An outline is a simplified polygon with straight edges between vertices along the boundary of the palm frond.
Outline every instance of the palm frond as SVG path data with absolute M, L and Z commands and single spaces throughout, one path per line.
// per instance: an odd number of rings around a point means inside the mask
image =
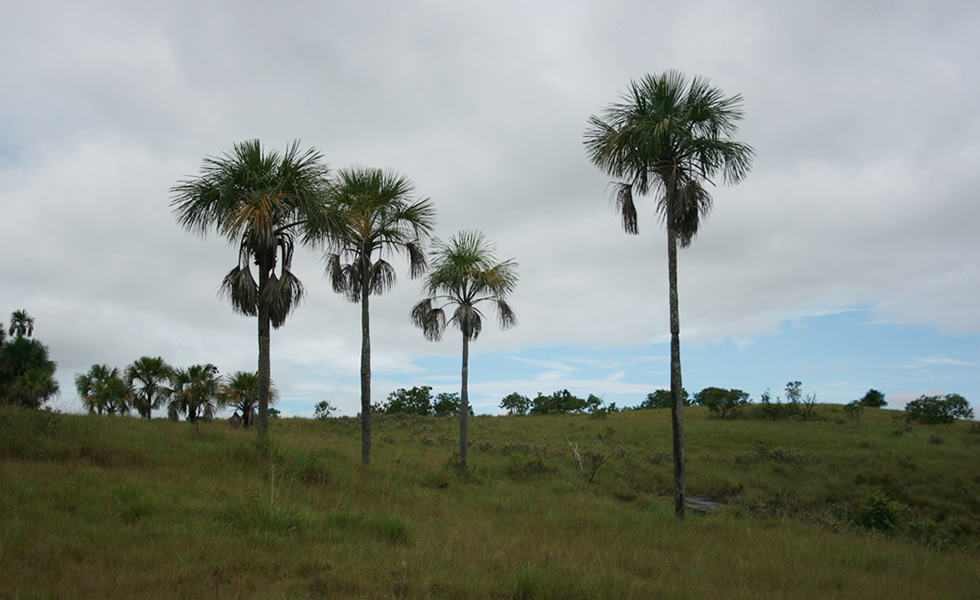
M 378 259 L 370 268 L 370 293 L 380 295 L 392 288 L 395 284 L 397 279 L 395 270 L 393 266 L 383 259 Z
M 413 324 L 422 329 L 424 335 L 427 340 L 434 341 L 440 341 L 445 330 L 446 324 L 445 314 L 442 308 L 434 307 L 432 298 L 426 298 L 415 305 L 412 310 L 411 316 Z

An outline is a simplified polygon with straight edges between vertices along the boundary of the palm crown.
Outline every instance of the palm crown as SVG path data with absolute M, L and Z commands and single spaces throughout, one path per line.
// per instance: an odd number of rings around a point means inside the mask
M 304 294 L 301 282 L 290 270 L 297 236 L 305 243 L 316 241 L 320 232 L 329 228 L 329 212 L 325 203 L 329 186 L 329 169 L 321 163 L 321 155 L 312 148 L 302 153 L 296 141 L 283 153 L 264 151 L 258 139 L 236 144 L 231 155 L 205 158 L 199 177 L 182 182 L 173 188 L 174 197 L 172 203 L 179 225 L 203 235 L 213 230 L 239 246 L 239 263 L 223 280 L 221 291 L 229 296 L 234 308 L 243 314 L 255 316 L 261 305 L 268 310 L 273 327 L 279 328 Z M 258 284 L 250 269 L 252 262 L 260 270 Z
M 396 280 L 394 269 L 384 257 L 403 252 L 408 256 L 411 277 L 416 277 L 424 272 L 427 265 L 423 245 L 433 229 L 435 213 L 434 207 L 429 199 L 409 200 L 414 188 L 409 180 L 392 172 L 379 169 L 353 167 L 340 170 L 336 176 L 336 186 L 333 193 L 334 206 L 344 225 L 341 234 L 327 240 L 326 270 L 334 290 L 345 295 L 351 302 L 360 302 L 365 291 L 370 294 L 382 294 L 393 286 Z M 377 252 L 378 261 L 372 260 Z
M 689 245 L 697 233 L 701 219 L 711 208 L 711 196 L 701 183 L 721 174 L 725 183 L 738 183 L 748 173 L 754 153 L 750 146 L 730 139 L 743 115 L 741 95 L 726 97 L 705 78 L 696 76 L 689 83 L 684 75 L 676 71 L 668 71 L 659 76 L 647 75 L 638 81 L 633 81 L 621 102 L 611 104 L 600 117 L 591 116 L 585 136 L 585 145 L 591 161 L 611 176 L 625 180 L 616 184 L 615 197 L 625 231 L 631 234 L 638 234 L 637 213 L 633 198 L 634 191 L 642 195 L 659 190 L 657 212 L 682 245 Z
M 414 307 L 412 314 L 413 322 L 422 329 L 426 338 L 435 341 L 440 340 L 447 325 L 452 324 L 458 328 L 468 340 L 476 339 L 482 329 L 483 314 L 478 306 L 484 303 L 491 303 L 496 309 L 501 327 L 505 329 L 516 324 L 517 316 L 505 298 L 515 289 L 517 282 L 517 263 L 511 259 L 497 263 L 495 257 L 495 246 L 486 240 L 481 232 L 462 231 L 448 241 L 434 240 L 433 264 L 425 282 L 424 293 L 429 296 Z M 448 305 L 455 308 L 447 321 L 445 309 Z

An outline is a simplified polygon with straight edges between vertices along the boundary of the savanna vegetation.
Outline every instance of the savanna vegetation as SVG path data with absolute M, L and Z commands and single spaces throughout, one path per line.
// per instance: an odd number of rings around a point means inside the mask
M 707 407 L 690 407 L 687 412 L 689 497 L 704 496 L 723 504 L 716 512 L 673 517 L 670 410 L 650 410 L 515 417 L 477 416 L 471 420 L 469 471 L 459 471 L 456 417 L 375 414 L 374 459 L 369 467 L 360 462 L 360 422 L 354 417 L 270 420 L 271 436 L 265 442 L 222 421 L 199 422 L 200 430 L 167 420 L 60 414 L 10 407 L 0 408 L 0 597 L 281 598 L 877 598 L 971 598 L 980 585 L 980 480 L 975 467 L 980 449 L 980 429 L 969 423 L 907 426 L 903 412 L 866 408 L 859 423 L 846 418 L 840 405 L 818 405 L 816 419 L 712 418 Z
M 237 248 L 237 261 L 219 285 L 235 311 L 257 319 L 257 370 L 222 376 L 213 363 L 174 367 L 159 357 L 144 356 L 122 369 L 99 363 L 73 379 L 87 416 L 39 410 L 58 390 L 47 348 L 33 338 L 34 318 L 18 310 L 0 338 L 0 598 L 40 597 L 241 598 L 968 598 L 980 590 L 980 429 L 966 400 L 957 394 L 920 397 L 901 412 L 884 410 L 885 395 L 875 389 L 846 406 L 823 405 L 797 381 L 786 383 L 785 401 L 766 392 L 755 402 L 742 390 L 710 387 L 690 396 L 681 383 L 676 253 L 692 242 L 710 208 L 712 180 L 738 184 L 750 170 L 754 151 L 732 138 L 742 114 L 740 95 L 727 96 L 704 80 L 670 72 L 632 82 L 626 96 L 589 121 L 585 144 L 591 162 L 616 179 L 614 196 L 627 234 L 639 232 L 634 194 L 651 195 L 667 233 L 671 352 L 670 389 L 653 391 L 636 407 L 622 407 L 562 390 L 529 398 L 515 391 L 500 401 L 507 417 L 474 416 L 468 400 L 469 349 L 490 309 L 503 329 L 517 324 L 509 299 L 517 284 L 517 261 L 496 259 L 496 248 L 478 231 L 464 230 L 444 241 L 432 238 L 436 210 L 428 198 L 416 198 L 410 180 L 391 171 L 358 167 L 332 172 L 315 149 L 266 151 L 256 139 L 235 145 L 230 154 L 205 158 L 199 174 L 173 186 L 171 204 L 179 225 L 200 236 L 215 232 Z M 330 401 L 317 403 L 313 419 L 272 419 L 277 393 L 271 374 L 271 330 L 281 327 L 305 293 L 291 262 L 297 246 L 322 251 L 332 289 L 359 305 L 361 329 L 361 414 L 336 418 Z M 410 277 L 423 277 L 423 299 L 405 313 L 428 340 L 439 341 L 451 325 L 462 334 L 460 392 L 436 394 L 427 386 L 396 390 L 384 402 L 371 402 L 370 300 L 396 283 L 394 255 L 407 257 Z M 234 411 L 230 423 L 213 419 L 222 407 Z M 169 419 L 151 419 L 154 410 L 165 411 Z M 686 508 L 699 516 L 682 521 Z

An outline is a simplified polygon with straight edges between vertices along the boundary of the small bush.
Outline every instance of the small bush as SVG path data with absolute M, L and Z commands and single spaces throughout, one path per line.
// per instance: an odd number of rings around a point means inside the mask
M 844 406 L 845 415 L 854 422 L 858 422 L 864 409 L 865 405 L 859 400 L 855 400 Z
M 856 515 L 855 521 L 860 525 L 869 529 L 882 530 L 891 530 L 898 526 L 902 507 L 883 492 L 870 492 L 867 497 L 865 504 Z
M 940 436 L 935 434 L 931 434 L 929 438 L 929 443 L 935 445 L 942 445 L 944 442 L 944 438 Z

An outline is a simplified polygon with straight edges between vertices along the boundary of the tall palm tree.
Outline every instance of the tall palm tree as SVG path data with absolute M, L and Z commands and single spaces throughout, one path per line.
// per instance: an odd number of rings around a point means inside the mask
M 130 387 L 120 378 L 119 368 L 112 368 L 104 364 L 97 364 L 92 366 L 87 373 L 75 373 L 75 386 L 84 407 L 88 409 L 89 413 L 102 414 L 129 414 L 131 401 Z
M 151 357 L 145 356 L 138 359 L 126 368 L 125 378 L 132 391 L 132 404 L 142 418 L 150 419 L 152 410 L 160 407 L 171 391 L 164 383 L 169 381 L 175 371 L 160 357 Z
M 507 301 L 507 296 L 515 289 L 518 278 L 516 262 L 512 259 L 496 263 L 494 245 L 486 240 L 481 232 L 462 231 L 445 243 L 435 239 L 433 264 L 424 284 L 424 292 L 428 297 L 416 304 L 412 311 L 412 322 L 422 329 L 426 338 L 433 341 L 440 340 L 448 323 L 452 324 L 462 332 L 462 360 L 460 406 L 460 464 L 463 470 L 467 470 L 468 422 L 470 408 L 468 398 L 468 377 L 469 343 L 481 333 L 483 314 L 479 307 L 483 302 L 495 307 L 502 329 L 516 325 L 516 315 Z M 455 307 L 447 322 L 446 307 Z
M 34 318 L 28 314 L 25 310 L 17 310 L 12 313 L 11 318 L 11 323 L 9 329 L 9 335 L 19 337 L 32 337 L 34 329 Z
M 296 242 L 315 243 L 328 233 L 331 221 L 328 208 L 329 168 L 321 162 L 321 155 L 313 149 L 301 151 L 298 142 L 291 143 L 284 153 L 264 151 L 258 139 L 236 144 L 231 154 L 205 158 L 199 177 L 182 181 L 172 189 L 173 196 L 171 204 L 179 224 L 188 230 L 204 235 L 212 230 L 239 246 L 239 262 L 222 281 L 221 291 L 230 297 L 234 309 L 241 314 L 258 317 L 258 432 L 261 439 L 268 436 L 268 407 L 270 383 L 270 327 L 280 328 L 303 295 L 303 285 L 290 269 Z M 254 265 L 258 271 L 258 282 L 250 269 Z
M 610 104 L 600 116 L 591 116 L 584 141 L 590 160 L 607 174 L 624 181 L 615 184 L 614 195 L 627 234 L 638 234 L 637 212 L 633 196 L 653 193 L 656 197 L 656 212 L 666 228 L 668 252 L 669 302 L 671 341 L 671 387 L 676 515 L 683 518 L 685 489 L 682 382 L 680 362 L 676 256 L 678 247 L 687 247 L 697 234 L 701 221 L 710 211 L 712 198 L 704 184 L 719 174 L 724 182 L 734 184 L 742 180 L 750 168 L 754 153 L 751 147 L 732 139 L 743 116 L 741 95 L 727 96 L 699 75 L 690 80 L 677 71 L 668 71 L 660 75 L 648 75 L 631 83 L 621 102 Z
M 343 233 L 327 240 L 326 273 L 334 290 L 361 305 L 361 395 L 362 463 L 370 464 L 371 436 L 371 362 L 369 298 L 371 294 L 381 295 L 396 283 L 395 269 L 385 258 L 402 253 L 407 255 L 411 277 L 421 276 L 427 266 L 424 245 L 434 226 L 435 208 L 429 199 L 412 200 L 413 185 L 408 179 L 393 172 L 378 169 L 354 167 L 338 171 L 333 196 L 334 207 L 344 219 Z
M 186 420 L 195 424 L 195 428 L 199 431 L 199 420 L 211 421 L 217 406 L 220 381 L 217 367 L 212 364 L 199 364 L 184 368 L 175 369 L 172 382 L 173 389 L 168 406 L 168 417 L 176 421 L 180 414 L 184 414 Z
M 218 400 L 222 405 L 233 407 L 235 411 L 241 413 L 242 425 L 246 429 L 253 423 L 257 402 L 258 374 L 254 372 L 246 372 L 238 371 L 221 383 L 218 392 Z M 278 393 L 274 385 L 270 384 L 269 398 L 270 404 L 274 404 L 278 397 Z

